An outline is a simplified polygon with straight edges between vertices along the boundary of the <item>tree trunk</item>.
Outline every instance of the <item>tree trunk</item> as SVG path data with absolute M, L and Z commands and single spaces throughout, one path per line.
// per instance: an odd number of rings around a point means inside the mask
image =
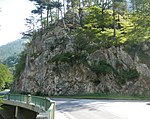
M 47 29 L 49 25 L 49 9 L 47 9 Z
M 63 0 L 64 11 L 62 12 L 64 13 L 63 16 L 65 16 L 66 11 L 65 0 Z
M 102 0 L 102 22 L 103 20 L 102 27 L 102 31 L 104 31 L 104 12 L 105 8 L 104 4 L 104 0 Z
M 114 31 L 113 36 L 114 40 L 116 40 L 116 27 L 115 14 L 115 4 L 114 0 L 112 0 L 113 4 L 112 2 L 113 6 L 112 4 L 113 8 L 113 27 Z
M 62 10 L 60 9 L 62 19 L 63 21 L 63 25 L 65 29 L 66 27 L 65 20 L 64 19 Z
M 51 24 L 53 22 L 52 11 L 50 8 L 50 12 Z

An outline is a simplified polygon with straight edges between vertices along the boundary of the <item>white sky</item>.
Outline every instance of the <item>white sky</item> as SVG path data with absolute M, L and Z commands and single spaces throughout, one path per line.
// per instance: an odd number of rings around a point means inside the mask
M 26 30 L 25 24 L 25 20 L 23 20 L 31 15 L 31 10 L 35 8 L 34 7 L 33 3 L 28 0 L 0 0 L 0 6 L 1 10 L 0 15 L 0 26 L 1 24 L 0 31 L 0 46 L 8 43 L 9 42 L 19 39 L 22 35 L 19 33 Z

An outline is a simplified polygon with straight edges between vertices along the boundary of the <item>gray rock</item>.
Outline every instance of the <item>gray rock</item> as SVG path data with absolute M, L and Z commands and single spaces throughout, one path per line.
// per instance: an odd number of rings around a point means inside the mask
M 117 93 L 124 94 L 122 93 L 133 94 L 150 94 L 150 70 L 146 64 L 140 63 L 140 59 L 136 54 L 134 59 L 126 52 L 123 49 L 123 47 L 112 47 L 108 49 L 104 49 L 98 50 L 90 54 L 87 58 L 87 61 L 90 65 L 93 62 L 105 61 L 114 68 L 113 69 L 119 72 L 121 70 L 136 69 L 140 75 L 139 78 L 132 81 L 127 81 L 121 85 L 118 83 L 121 79 L 120 77 L 116 77 L 116 73 L 112 72 L 105 75 L 103 74 L 97 74 L 90 69 L 90 68 L 85 65 L 81 64 L 75 64 L 71 65 L 65 62 L 59 62 L 55 63 L 50 61 L 53 57 L 60 53 L 69 51 L 73 52 L 72 44 L 73 40 L 73 36 L 67 36 L 65 31 L 59 27 L 53 31 L 46 34 L 48 35 L 43 35 L 42 41 L 39 36 L 31 42 L 30 46 L 28 46 L 27 51 L 26 66 L 19 79 L 15 81 L 14 85 L 12 90 L 16 92 L 29 92 L 33 94 L 39 93 L 47 95 L 73 95 L 78 94 L 101 93 Z M 148 46 L 145 44 L 143 47 L 144 50 L 148 51 Z

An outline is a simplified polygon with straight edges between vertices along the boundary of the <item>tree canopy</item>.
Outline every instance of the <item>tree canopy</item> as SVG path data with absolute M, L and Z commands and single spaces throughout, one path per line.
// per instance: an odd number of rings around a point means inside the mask
M 150 21 L 150 4 L 149 0 L 94 0 L 62 0 L 64 1 L 56 0 L 30 0 L 28 1 L 34 2 L 38 9 L 32 10 L 33 15 L 34 14 L 38 14 L 41 22 L 41 26 L 40 30 L 42 36 L 42 34 L 43 29 L 50 27 L 50 25 L 60 20 L 60 21 L 63 20 L 64 28 L 69 27 L 76 28 L 76 37 L 80 37 L 82 40 L 85 38 L 81 38 L 82 35 L 82 37 L 86 35 L 87 38 L 91 40 L 92 41 L 87 41 L 85 42 L 91 43 L 93 42 L 94 44 L 108 47 L 108 46 L 124 44 L 124 43 L 129 42 L 136 43 L 145 41 L 149 41 L 150 37 L 150 29 L 149 25 Z M 28 22 L 29 23 L 34 27 L 34 23 Z M 34 28 L 31 30 L 34 35 Z M 31 20 L 32 21 L 34 21 L 33 16 Z M 45 17 L 44 13 L 46 13 Z
M 132 39 L 133 41 L 137 43 L 138 42 L 149 41 L 150 39 L 150 1 L 148 0 L 139 0 L 135 1 L 131 0 L 133 9 L 131 13 L 131 20 L 134 25 L 134 30 L 133 28 L 129 35 L 130 40 Z
M 13 80 L 13 76 L 5 65 L 1 64 L 0 65 L 0 90 L 2 90 L 4 88 L 8 88 L 10 84 L 11 84 Z

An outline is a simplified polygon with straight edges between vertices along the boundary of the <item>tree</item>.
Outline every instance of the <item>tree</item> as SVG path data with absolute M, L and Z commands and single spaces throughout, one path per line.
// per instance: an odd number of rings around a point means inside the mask
M 47 1 L 45 5 L 46 6 L 47 14 L 47 29 L 49 25 L 49 12 L 51 14 L 52 7 L 50 1 Z M 51 16 L 51 23 L 52 21 L 52 14 Z
M 31 0 L 29 1 L 37 3 L 35 4 L 37 8 L 36 9 L 31 11 L 33 14 L 37 14 L 40 15 L 40 20 L 38 21 L 41 21 L 41 26 L 43 30 L 43 23 L 45 23 L 45 18 L 43 16 L 43 12 L 44 14 L 46 9 L 46 25 L 48 28 L 49 24 L 49 15 L 50 13 L 51 23 L 53 23 L 53 17 L 52 13 L 54 10 L 53 9 L 57 10 L 56 11 L 57 18 L 58 20 L 60 15 L 59 14 L 62 6 L 63 6 L 59 0 L 55 1 L 49 0 Z
M 26 39 L 30 39 L 31 37 L 35 31 L 37 27 L 37 22 L 34 16 L 28 16 L 30 17 L 25 19 L 26 21 L 25 27 L 26 26 L 27 27 L 27 31 L 22 32 L 23 37 L 22 38 Z
M 57 11 L 56 15 L 57 13 L 57 17 L 59 20 L 59 10 L 61 7 L 62 6 L 60 2 L 58 1 L 60 0 L 56 1 L 53 1 L 49 0 L 45 2 L 44 1 L 44 6 L 46 6 L 46 11 L 47 11 L 46 15 L 47 13 L 46 17 L 47 21 L 46 19 L 47 23 L 47 28 L 49 25 L 49 15 L 50 13 L 51 23 L 53 23 L 53 18 L 52 11 L 55 7 Z
M 4 88 L 8 88 L 12 82 L 13 80 L 13 76 L 12 75 L 6 66 L 2 64 L 0 64 L 0 90 L 2 90 Z
M 144 8 L 144 4 L 149 1 L 145 0 L 130 0 L 131 6 L 132 11 L 139 11 L 143 9 Z
M 130 32 L 129 37 L 131 39 L 135 41 L 133 42 L 138 42 L 149 41 L 150 39 L 150 1 L 148 0 L 143 0 L 141 1 L 137 3 L 136 2 L 136 6 L 134 10 L 131 15 L 131 19 L 134 25 L 134 29 Z
M 119 17 L 119 15 L 123 15 L 123 12 L 128 9 L 127 8 L 126 1 L 125 0 L 112 0 L 112 4 L 113 16 L 113 27 L 114 31 L 113 36 L 114 36 L 114 40 L 116 40 L 116 33 L 117 29 L 116 18 L 116 14 L 118 14 L 118 22 L 120 20 Z M 120 26 L 120 24 L 117 25 Z
M 39 7 L 38 5 L 36 10 L 32 10 L 33 15 L 34 14 L 36 14 L 40 15 L 41 27 L 43 30 L 43 21 L 42 23 L 43 17 L 43 5 L 41 3 Z

